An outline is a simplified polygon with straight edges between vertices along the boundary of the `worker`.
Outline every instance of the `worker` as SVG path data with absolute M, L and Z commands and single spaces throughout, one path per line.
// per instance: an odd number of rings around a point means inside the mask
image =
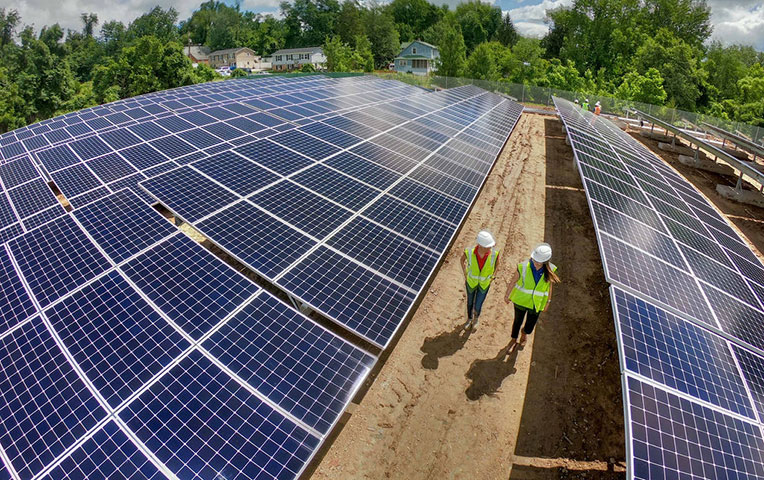
M 589 100 L 588 98 L 583 102 L 582 107 L 582 109 L 586 111 L 589 111 Z
M 495 247 L 496 243 L 491 233 L 487 231 L 480 231 L 477 237 L 477 246 L 465 248 L 462 259 L 462 269 L 464 273 L 467 295 L 467 320 L 463 329 L 472 328 L 473 331 L 477 329 L 482 306 L 496 272 L 499 252 Z
M 506 303 L 512 302 L 514 306 L 514 319 L 508 352 L 512 351 L 519 345 L 524 345 L 528 335 L 532 333 L 541 313 L 546 310 L 551 302 L 552 285 L 560 281 L 556 273 L 557 267 L 550 262 L 552 255 L 551 246 L 547 243 L 541 243 L 535 247 L 529 260 L 518 263 L 515 275 L 509 286 L 509 291 L 505 298 Z M 524 323 L 525 322 L 521 337 L 518 342 L 518 335 Z
M 599 116 L 601 112 L 601 105 L 599 101 L 597 101 L 595 105 L 594 114 L 598 116 Z
M 574 102 L 576 106 L 580 106 L 578 98 L 577 97 L 574 101 Z

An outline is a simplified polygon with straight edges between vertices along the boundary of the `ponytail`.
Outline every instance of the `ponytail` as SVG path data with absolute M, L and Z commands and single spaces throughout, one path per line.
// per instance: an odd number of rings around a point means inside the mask
M 542 269 L 544 274 L 544 279 L 548 282 L 555 283 L 559 283 L 560 279 L 558 275 L 552 270 L 549 264 L 549 261 L 543 263 Z

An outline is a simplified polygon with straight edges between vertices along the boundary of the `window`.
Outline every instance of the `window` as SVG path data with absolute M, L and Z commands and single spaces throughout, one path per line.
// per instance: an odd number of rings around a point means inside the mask
M 404 67 L 407 65 L 407 61 L 405 60 L 401 60 L 400 63 L 401 66 Z
M 423 59 L 416 59 L 412 61 L 412 64 L 413 68 L 420 69 L 427 69 L 427 65 L 428 61 Z
M 417 54 L 417 49 L 418 48 L 414 47 L 412 49 L 412 54 Z
M 276 57 L 276 61 L 282 61 L 282 57 L 281 55 L 277 55 Z

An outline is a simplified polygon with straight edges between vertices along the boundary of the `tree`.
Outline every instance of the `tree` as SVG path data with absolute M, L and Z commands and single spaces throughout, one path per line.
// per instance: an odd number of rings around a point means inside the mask
M 126 27 L 122 22 L 116 21 L 111 21 L 104 24 L 101 29 L 101 37 L 103 44 L 105 55 L 112 56 L 121 50 L 124 45 L 126 34 Z
M 489 43 L 481 43 L 472 52 L 466 62 L 465 75 L 470 78 L 485 80 L 495 81 L 499 79 L 494 52 Z
M 655 68 L 651 68 L 643 75 L 633 71 L 628 73 L 623 80 L 615 92 L 615 96 L 620 99 L 637 101 L 639 102 L 657 105 L 663 105 L 666 100 L 667 96 L 666 92 L 663 87 L 663 79 L 659 71 Z
M 372 72 L 374 69 L 374 59 L 371 48 L 371 43 L 365 35 L 358 35 L 355 39 L 355 50 L 353 56 L 353 70 L 361 70 L 365 72 Z
M 152 36 L 164 42 L 176 40 L 179 35 L 176 26 L 178 15 L 177 11 L 173 7 L 165 10 L 158 6 L 147 13 L 140 16 L 133 21 L 129 26 L 126 33 L 128 43 L 147 36 Z
M 335 22 L 340 12 L 340 5 L 338 0 L 294 0 L 293 4 L 285 0 L 279 5 L 287 28 L 287 34 L 286 43 L 288 47 L 313 46 L 321 44 L 327 36 L 333 35 Z
M 351 70 L 352 52 L 351 48 L 346 44 L 342 42 L 341 38 L 337 34 L 331 38 L 327 37 L 323 46 L 323 51 L 327 60 L 326 62 L 327 70 L 331 72 L 347 72 Z
M 20 15 L 16 9 L 6 11 L 5 8 L 0 8 L 0 47 L 10 44 L 13 40 L 13 37 L 20 22 Z
M 503 46 L 512 46 L 518 41 L 519 36 L 511 19 L 509 13 L 507 13 L 502 17 L 502 21 L 497 30 L 496 34 L 496 38 Z
M 237 68 L 232 71 L 230 77 L 228 78 L 241 78 L 246 77 L 249 75 L 245 70 Z
M 354 46 L 355 40 L 358 35 L 363 35 L 362 9 L 356 0 L 345 0 L 342 4 L 336 21 L 335 30 L 344 43 Z
M 437 64 L 437 71 L 438 75 L 450 77 L 459 77 L 463 70 L 466 62 L 466 48 L 459 24 L 450 16 L 440 22 L 439 47 L 440 53 L 440 57 Z
M 371 44 L 371 48 L 374 59 L 375 66 L 382 68 L 386 66 L 400 51 L 400 45 L 399 36 L 394 24 L 392 17 L 381 7 L 375 7 L 365 11 L 364 22 L 366 34 Z
M 479 0 L 468 0 L 467 2 L 461 3 L 456 7 L 455 14 L 460 24 L 467 52 L 471 52 L 478 44 L 492 40 L 496 34 L 502 21 L 502 14 L 500 8 L 497 6 L 484 3 Z
M 83 23 L 83 35 L 92 39 L 95 28 L 98 23 L 98 19 L 97 14 L 93 13 L 82 13 L 80 17 Z
M 312 73 L 316 72 L 316 70 L 313 64 L 311 63 L 304 63 L 300 70 L 303 73 Z
M 203 63 L 199 63 L 195 68 L 195 72 L 198 82 L 208 82 L 220 78 L 220 75 L 211 67 L 207 64 Z
M 409 41 L 419 39 L 428 27 L 438 22 L 442 14 L 438 7 L 426 0 L 392 0 L 388 5 L 388 10 L 399 33 L 400 40 L 405 41 Z

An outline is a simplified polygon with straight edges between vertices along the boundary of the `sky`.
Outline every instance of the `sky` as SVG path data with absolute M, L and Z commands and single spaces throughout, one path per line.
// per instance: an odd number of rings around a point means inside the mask
M 0 0 L 0 8 L 17 9 L 21 15 L 23 24 L 33 24 L 37 30 L 43 26 L 58 22 L 64 28 L 81 30 L 80 13 L 87 12 L 96 12 L 101 23 L 114 19 L 127 23 L 156 5 L 164 7 L 175 7 L 181 20 L 189 17 L 194 9 L 198 8 L 202 0 Z M 713 38 L 718 39 L 725 43 L 740 43 L 754 46 L 764 52 L 764 0 L 707 0 L 712 9 Z M 573 0 L 495 0 L 502 10 L 509 13 L 520 33 L 527 36 L 542 37 L 547 31 L 548 27 L 544 22 L 546 9 L 573 4 Z M 266 13 L 278 13 L 279 0 L 242 0 L 242 9 Z M 447 3 L 454 6 L 460 0 L 432 0 L 436 3 Z

